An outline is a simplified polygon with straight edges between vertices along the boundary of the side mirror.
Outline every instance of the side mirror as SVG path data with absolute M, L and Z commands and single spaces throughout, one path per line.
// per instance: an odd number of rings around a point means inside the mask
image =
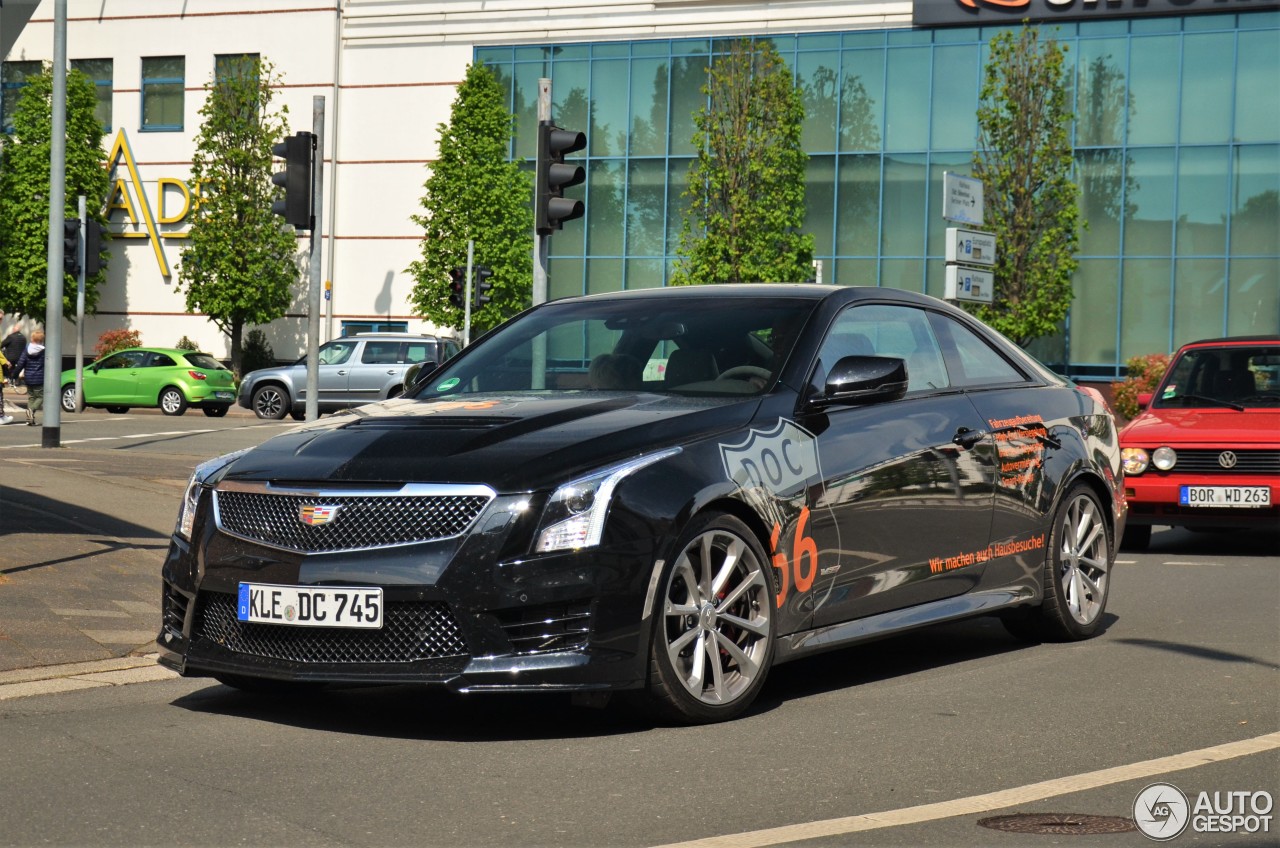
M 1148 392 L 1138 393 L 1137 399 L 1138 409 L 1143 410 L 1149 407 L 1153 398 L 1153 393 Z
M 435 361 L 429 360 L 422 362 L 413 364 L 405 371 L 404 382 L 405 390 L 407 391 L 418 387 L 438 366 Z
M 904 359 L 893 357 L 863 356 L 849 356 L 841 359 L 830 369 L 821 395 L 812 399 L 812 403 L 818 406 L 843 405 L 853 405 L 898 399 L 904 396 L 907 390 L 908 380 L 906 365 Z

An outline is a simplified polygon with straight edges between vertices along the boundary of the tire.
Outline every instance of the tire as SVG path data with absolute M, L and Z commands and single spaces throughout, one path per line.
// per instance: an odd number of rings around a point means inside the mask
M 648 679 L 642 706 L 655 716 L 687 725 L 730 720 L 745 711 L 762 689 L 773 659 L 775 644 L 774 628 L 775 592 L 772 569 L 759 540 L 743 522 L 728 514 L 712 512 L 693 518 L 676 547 L 680 553 L 666 566 L 654 598 Z M 737 561 L 722 587 L 715 588 L 711 583 L 730 555 Z
M 129 410 L 129 408 L 125 406 L 108 406 L 106 408 L 109 413 L 114 414 L 126 414 Z
M 259 695 L 288 696 L 304 695 L 314 692 L 323 687 L 324 683 L 286 681 L 264 678 L 256 678 L 233 674 L 218 674 L 213 677 L 224 685 L 243 692 Z
M 173 386 L 169 386 L 162 390 L 158 398 L 158 404 L 163 414 L 170 416 L 180 416 L 184 414 L 189 405 L 181 390 Z
M 1101 626 L 1109 591 L 1114 552 L 1105 514 L 1095 494 L 1087 486 L 1079 485 L 1070 491 L 1055 513 L 1042 575 L 1044 595 L 1040 606 L 1011 611 L 1001 618 L 1011 634 L 1021 639 L 1065 642 L 1082 640 L 1096 635 Z
M 61 404 L 63 412 L 76 413 L 76 393 L 74 384 L 69 384 L 62 387 L 61 392 Z
M 1127 525 L 1120 544 L 1121 549 L 1132 551 L 1143 551 L 1148 548 L 1152 533 L 1152 525 Z
M 290 401 L 280 386 L 273 384 L 269 384 L 259 387 L 254 391 L 251 402 L 252 408 L 258 418 L 266 420 L 281 420 L 290 410 Z
M 213 418 L 218 418 L 226 416 L 230 405 L 217 405 L 213 406 L 205 406 L 201 408 L 205 416 Z

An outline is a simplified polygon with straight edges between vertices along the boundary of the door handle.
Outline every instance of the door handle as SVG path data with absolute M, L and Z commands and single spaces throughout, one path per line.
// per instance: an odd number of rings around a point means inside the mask
M 965 427 L 960 427 L 953 437 L 952 442 L 962 448 L 969 449 L 982 440 L 988 435 L 986 431 L 977 428 L 977 430 Z
M 344 369 L 336 371 L 338 372 L 336 373 L 341 376 L 345 376 L 348 372 Z
M 389 375 L 393 375 L 393 376 L 398 372 L 394 369 L 389 369 L 386 373 Z

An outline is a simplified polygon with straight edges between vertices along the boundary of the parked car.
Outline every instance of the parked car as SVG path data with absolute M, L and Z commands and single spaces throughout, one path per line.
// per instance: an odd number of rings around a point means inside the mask
M 163 569 L 162 663 L 186 676 L 210 676 L 239 689 L 285 691 L 327 682 L 432 684 L 461 692 L 617 692 L 672 721 L 707 722 L 732 718 L 752 703 L 776 663 L 944 621 L 995 613 L 1021 639 L 1077 640 L 1095 635 L 1103 624 L 1116 538 L 1125 524 L 1115 421 L 1098 399 L 1057 377 L 969 315 L 931 297 L 888 289 L 806 285 L 724 285 L 633 291 L 547 302 L 513 318 L 397 398 L 341 413 L 199 466 L 188 484 Z
M 110 354 L 85 367 L 83 374 L 84 406 L 91 408 L 103 408 L 112 413 L 126 413 L 130 408 L 157 407 L 166 415 L 180 416 L 190 407 L 199 407 L 208 417 L 220 417 L 226 414 L 236 395 L 236 385 L 233 373 L 210 354 L 170 348 L 131 348 Z M 72 369 L 61 373 L 61 403 L 64 411 L 76 412 L 75 391 L 76 370 Z
M 397 396 L 403 390 L 405 372 L 412 364 L 431 363 L 437 366 L 457 354 L 458 346 L 453 339 L 406 333 L 366 333 L 334 339 L 320 346 L 317 403 L 321 414 Z M 252 410 L 261 419 L 281 419 L 290 414 L 299 421 L 305 417 L 306 391 L 306 356 L 291 365 L 257 370 L 245 376 L 240 386 L 238 405 Z
M 1142 412 L 1120 432 L 1126 474 L 1125 485 L 1130 520 L 1122 542 L 1127 549 L 1141 550 L 1149 544 L 1153 525 L 1183 526 L 1196 531 L 1243 527 L 1280 527 L 1280 509 L 1275 502 L 1280 486 L 1280 336 L 1204 340 L 1185 345 L 1177 353 L 1155 393 L 1138 396 Z

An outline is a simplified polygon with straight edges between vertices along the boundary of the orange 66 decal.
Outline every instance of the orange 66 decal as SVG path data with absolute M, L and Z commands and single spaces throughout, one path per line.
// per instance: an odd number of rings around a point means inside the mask
M 806 532 L 810 512 L 807 506 L 801 510 L 796 528 L 791 557 L 789 561 L 785 552 L 778 552 L 782 524 L 775 523 L 770 539 L 772 563 L 779 575 L 779 590 L 776 603 L 778 607 L 782 606 L 788 594 L 790 578 L 794 579 L 795 590 L 799 593 L 807 592 L 811 588 L 818 571 L 818 550 L 815 541 Z M 801 566 L 807 559 L 807 568 Z

